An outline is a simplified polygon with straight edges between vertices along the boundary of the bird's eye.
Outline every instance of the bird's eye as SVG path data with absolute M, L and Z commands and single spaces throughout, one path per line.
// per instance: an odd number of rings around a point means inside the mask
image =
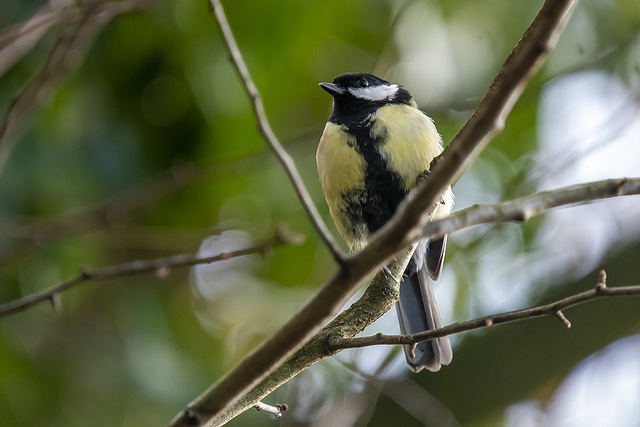
M 368 87 L 369 85 L 369 81 L 363 78 L 358 81 L 358 86 L 361 87 Z

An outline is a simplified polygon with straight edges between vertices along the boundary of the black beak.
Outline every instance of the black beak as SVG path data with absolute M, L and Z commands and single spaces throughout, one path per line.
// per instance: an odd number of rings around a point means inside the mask
M 319 83 L 320 87 L 321 87 L 326 91 L 333 96 L 344 94 L 346 90 L 337 85 L 333 83 L 328 83 L 322 82 L 324 83 Z

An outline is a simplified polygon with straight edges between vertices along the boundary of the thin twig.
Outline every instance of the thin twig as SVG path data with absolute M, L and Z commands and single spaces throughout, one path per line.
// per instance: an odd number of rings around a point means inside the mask
M 379 334 L 372 336 L 353 338 L 343 338 L 335 335 L 329 338 L 329 348 L 334 351 L 352 348 L 358 348 L 376 345 L 391 345 L 412 344 L 440 337 L 483 328 L 499 324 L 546 316 L 559 317 L 565 326 L 570 327 L 570 323 L 562 313 L 563 310 L 598 299 L 607 297 L 630 296 L 640 295 L 640 285 L 610 288 L 600 282 L 593 289 L 570 296 L 548 304 L 484 317 L 464 322 L 453 324 L 442 328 L 410 335 L 389 335 Z
M 262 411 L 267 412 L 274 415 L 278 418 L 281 418 L 283 413 L 288 410 L 288 404 L 283 404 L 269 405 L 262 402 L 257 402 L 254 406 L 258 411 Z
M 197 179 L 205 177 L 211 174 L 210 170 L 197 169 L 193 164 L 185 164 L 173 167 L 146 181 L 138 183 L 101 201 L 85 206 L 79 207 L 53 218 L 42 219 L 38 221 L 18 217 L 0 216 L 0 221 L 6 230 L 2 230 L 3 234 L 18 239 L 13 244 L 9 243 L 0 247 L 0 263 L 23 250 L 33 246 L 40 245 L 58 237 L 86 232 L 101 226 L 108 226 L 116 224 L 126 219 L 135 212 L 183 188 Z
M 532 217 L 546 212 L 554 208 L 563 207 L 578 203 L 583 203 L 606 198 L 640 194 L 640 177 L 605 180 L 576 185 L 542 192 L 521 198 L 489 205 L 477 204 L 454 213 L 449 217 L 427 223 L 423 228 L 414 232 L 407 236 L 407 242 L 413 242 L 428 238 L 443 236 L 478 224 L 501 223 L 509 221 L 525 222 Z
M 84 16 L 82 8 L 71 7 L 67 4 L 57 5 L 56 10 L 52 10 L 50 2 L 48 2 L 30 18 L 23 22 L 12 25 L 2 30 L 0 34 L 0 77 L 31 50 L 44 34 L 53 26 L 63 23 L 70 23 L 80 19 Z
M 232 62 L 240 76 L 243 85 L 252 102 L 252 106 L 258 125 L 259 130 L 275 154 L 293 185 L 297 195 L 318 234 L 338 264 L 342 265 L 344 261 L 343 252 L 324 223 L 311 198 L 296 167 L 293 159 L 284 149 L 269 124 L 264 108 L 261 96 L 251 76 L 236 42 L 221 4 L 219 0 L 211 0 L 213 11 L 229 51 Z
M 0 125 L 0 174 L 1 174 L 13 148 L 15 137 L 18 130 L 42 99 L 42 95 L 57 81 L 59 77 L 67 71 L 69 65 L 65 58 L 74 47 L 83 26 L 80 25 L 72 30 L 63 32 L 52 49 L 48 59 L 43 67 L 11 102 Z
M 200 257 L 195 254 L 182 254 L 169 257 L 147 260 L 134 261 L 100 268 L 93 270 L 82 270 L 79 275 L 47 290 L 32 294 L 0 305 L 0 318 L 20 312 L 45 301 L 50 301 L 59 305 L 59 297 L 61 293 L 82 283 L 92 280 L 136 275 L 146 273 L 155 273 L 162 277 L 166 277 L 170 269 L 178 267 L 198 265 L 221 261 L 236 257 L 268 251 L 275 246 L 283 244 L 292 245 L 301 244 L 301 236 L 293 234 L 284 230 L 281 226 L 273 237 L 257 245 L 243 249 L 208 257 Z
M 569 0 L 547 0 L 540 12 L 506 62 L 487 95 L 470 120 L 479 133 L 475 135 L 466 128 L 462 141 L 455 144 L 462 147 L 449 151 L 455 161 L 449 160 L 449 155 L 436 164 L 427 186 L 422 186 L 411 205 L 405 203 L 392 219 L 359 254 L 348 258 L 338 273 L 299 311 L 271 337 L 191 403 L 171 423 L 172 427 L 203 425 L 208 424 L 213 417 L 228 420 L 260 399 L 251 402 L 242 398 L 249 389 L 265 378 L 289 355 L 306 341 L 310 334 L 319 329 L 357 289 L 362 281 L 381 264 L 404 248 L 399 243 L 411 230 L 419 225 L 424 212 L 430 211 L 444 190 L 453 180 L 457 172 L 462 170 L 466 157 L 475 157 L 491 135 L 499 129 L 504 116 L 510 109 L 526 83 L 545 57 L 549 47 L 558 36 L 574 2 Z M 222 11 L 218 3 L 213 0 L 214 10 Z M 446 171 L 445 167 L 452 167 L 453 171 Z M 235 401 L 243 401 L 236 407 Z M 498 82 L 507 78 L 509 82 Z M 223 413 L 229 407 L 229 414 Z
M 106 25 L 119 15 L 141 9 L 155 0 L 126 0 L 122 1 L 90 5 L 73 19 L 80 21 L 75 27 L 62 31 L 43 66 L 22 90 L 11 102 L 0 124 L 0 175 L 12 151 L 15 138 L 20 128 L 30 115 L 46 97 L 47 92 L 59 81 L 61 77 L 79 64 L 81 58 L 89 48 L 90 42 L 101 28 Z
M 561 310 L 558 310 L 555 314 L 555 315 L 567 328 L 571 328 L 572 324 L 571 323 Z
M 51 240 L 96 229 L 100 227 L 118 225 L 128 220 L 134 214 L 197 181 L 202 180 L 253 173 L 265 167 L 263 159 L 272 154 L 266 149 L 250 155 L 218 161 L 203 165 L 197 165 L 190 163 L 180 163 L 145 180 L 134 184 L 102 200 L 82 206 L 75 207 L 54 217 L 40 217 L 0 214 L 0 234 L 11 238 L 4 245 L 0 245 L 0 264 L 32 247 L 41 245 Z

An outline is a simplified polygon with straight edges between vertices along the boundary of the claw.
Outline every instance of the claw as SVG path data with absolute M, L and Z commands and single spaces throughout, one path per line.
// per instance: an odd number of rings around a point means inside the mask
M 419 185 L 423 182 L 424 182 L 428 180 L 431 174 L 431 171 L 429 170 L 424 170 L 417 176 L 416 180 L 416 184 Z
M 399 285 L 401 284 L 400 280 L 396 278 L 385 264 L 383 264 L 382 269 L 383 273 L 387 276 L 387 278 L 394 280 L 393 281 Z
M 424 170 L 417 176 L 416 181 L 416 185 L 420 185 L 424 182 L 428 181 L 430 177 L 432 172 L 429 170 Z M 446 204 L 446 203 L 443 197 L 440 201 L 441 206 Z

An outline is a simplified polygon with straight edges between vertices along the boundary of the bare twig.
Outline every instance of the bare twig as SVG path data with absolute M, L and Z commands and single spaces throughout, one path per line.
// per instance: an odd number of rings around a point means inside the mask
M 19 252 L 32 246 L 39 245 L 56 238 L 89 231 L 103 225 L 112 225 L 122 221 L 135 212 L 183 188 L 197 179 L 210 175 L 211 171 L 198 169 L 192 164 L 185 164 L 176 166 L 146 181 L 139 183 L 103 200 L 90 205 L 79 207 L 67 213 L 62 214 L 57 217 L 38 220 L 0 216 L 0 221 L 7 230 L 2 230 L 3 234 L 19 239 L 12 244 L 6 244 L 0 248 L 0 262 Z
M 560 309 L 555 313 L 555 315 L 567 328 L 571 328 L 571 323 Z
M 12 66 L 33 48 L 33 47 L 50 28 L 61 23 L 70 23 L 79 19 L 83 16 L 81 8 L 69 8 L 67 4 L 57 5 L 56 10 L 52 10 L 50 2 L 47 2 L 42 8 L 35 13 L 32 17 L 25 21 L 6 28 L 0 33 L 0 77 Z
M 41 101 L 42 93 L 50 88 L 67 69 L 69 65 L 65 59 L 68 54 L 74 47 L 82 27 L 81 25 L 72 30 L 63 32 L 55 44 L 45 65 L 12 101 L 0 125 L 0 174 L 8 159 L 14 143 L 15 135 L 22 124 Z
M 422 229 L 415 232 L 407 237 L 407 242 L 416 241 L 426 238 L 443 236 L 474 225 L 512 221 L 526 221 L 532 217 L 543 213 L 553 208 L 564 207 L 572 204 L 581 203 L 607 198 L 640 194 L 640 178 L 622 178 L 586 183 L 543 192 L 513 200 L 490 205 L 482 205 L 478 204 L 456 212 L 446 218 L 427 223 Z
M 82 206 L 78 206 L 52 217 L 37 217 L 0 214 L 0 235 L 10 237 L 7 242 L 0 246 L 0 264 L 12 257 L 18 255 L 35 246 L 40 246 L 54 239 L 82 233 L 106 226 L 120 225 L 140 210 L 144 209 L 195 182 L 201 180 L 254 173 L 265 168 L 264 158 L 272 154 L 267 149 L 250 155 L 222 160 L 202 165 L 190 163 L 179 163 L 150 178 L 132 185 L 102 200 Z
M 230 54 L 232 62 L 239 74 L 243 84 L 252 102 L 252 106 L 258 125 L 259 130 L 275 154 L 293 185 L 297 195 L 318 234 L 335 259 L 341 266 L 344 262 L 343 253 L 321 218 L 305 186 L 292 158 L 284 149 L 269 124 L 260 93 L 253 81 L 236 42 L 221 4 L 219 0 L 211 0 L 211 5 Z
M 250 155 L 243 155 L 237 158 L 230 158 L 206 164 L 180 163 L 146 180 L 134 184 L 102 200 L 82 206 L 78 206 L 52 217 L 38 217 L 0 214 L 0 235 L 10 237 L 7 242 L 0 246 L 0 264 L 12 257 L 19 255 L 33 247 L 40 246 L 54 239 L 82 233 L 106 226 L 119 225 L 144 208 L 148 208 L 155 203 L 197 181 L 228 176 L 234 176 L 253 173 L 266 167 L 264 159 L 273 154 L 265 145 L 265 150 L 260 150 Z M 296 143 L 298 151 L 308 149 Z
M 82 21 L 74 27 L 61 32 L 59 38 L 42 68 L 12 101 L 0 125 L 0 175 L 9 157 L 17 132 L 29 116 L 46 97 L 44 95 L 58 82 L 61 77 L 79 64 L 81 58 L 89 47 L 90 42 L 100 29 L 119 15 L 141 9 L 154 0 L 125 0 L 103 4 L 92 5 L 83 9 L 73 20 Z
M 259 411 L 264 411 L 274 415 L 278 418 L 281 418 L 283 413 L 288 409 L 288 405 L 284 404 L 269 405 L 262 402 L 258 402 L 253 406 Z
M 405 203 L 391 220 L 359 254 L 347 258 L 339 272 L 320 290 L 318 294 L 272 336 L 195 400 L 172 421 L 171 426 L 190 426 L 207 424 L 214 417 L 219 418 L 221 423 L 254 404 L 259 398 L 252 402 L 242 397 L 250 387 L 254 386 L 276 368 L 281 361 L 301 346 L 306 339 L 332 316 L 356 290 L 363 279 L 388 259 L 403 249 L 402 238 L 419 225 L 424 212 L 430 211 L 444 190 L 463 168 L 467 157 L 474 158 L 488 140 L 501 126 L 504 116 L 508 112 L 532 74 L 540 65 L 552 43 L 558 36 L 574 2 L 569 0 L 547 0 L 538 15 L 501 69 L 484 100 L 456 139 L 447 150 L 448 155 L 434 165 L 428 186 L 422 186 L 410 203 Z M 265 389 L 256 390 L 260 385 L 252 390 L 252 396 Z M 214 7 L 221 11 L 218 3 L 213 0 Z M 281 373 L 280 378 L 291 378 Z M 290 371 L 296 370 L 288 365 Z
M 468 321 L 454 324 L 438 329 L 410 335 L 389 335 L 379 334 L 372 336 L 353 338 L 344 338 L 337 336 L 332 336 L 329 340 L 330 350 L 337 350 L 351 348 L 358 348 L 376 345 L 390 345 L 413 344 L 435 338 L 487 327 L 499 324 L 512 322 L 544 316 L 551 316 L 558 317 L 569 328 L 570 324 L 562 312 L 563 310 L 602 298 L 624 296 L 635 296 L 640 295 L 640 285 L 609 288 L 599 282 L 593 289 L 570 296 L 549 304 L 535 307 L 488 316 Z
M 182 254 L 164 258 L 134 261 L 91 270 L 82 270 L 78 276 L 49 289 L 20 298 L 0 305 L 0 319 L 25 310 L 44 301 L 51 301 L 56 306 L 60 305 L 58 299 L 61 293 L 82 283 L 91 280 L 129 276 L 147 273 L 155 273 L 164 278 L 172 268 L 217 262 L 240 256 L 265 252 L 278 245 L 285 244 L 292 245 L 301 243 L 301 236 L 295 235 L 278 228 L 276 234 L 271 238 L 257 245 L 248 248 L 203 258 L 193 254 Z

